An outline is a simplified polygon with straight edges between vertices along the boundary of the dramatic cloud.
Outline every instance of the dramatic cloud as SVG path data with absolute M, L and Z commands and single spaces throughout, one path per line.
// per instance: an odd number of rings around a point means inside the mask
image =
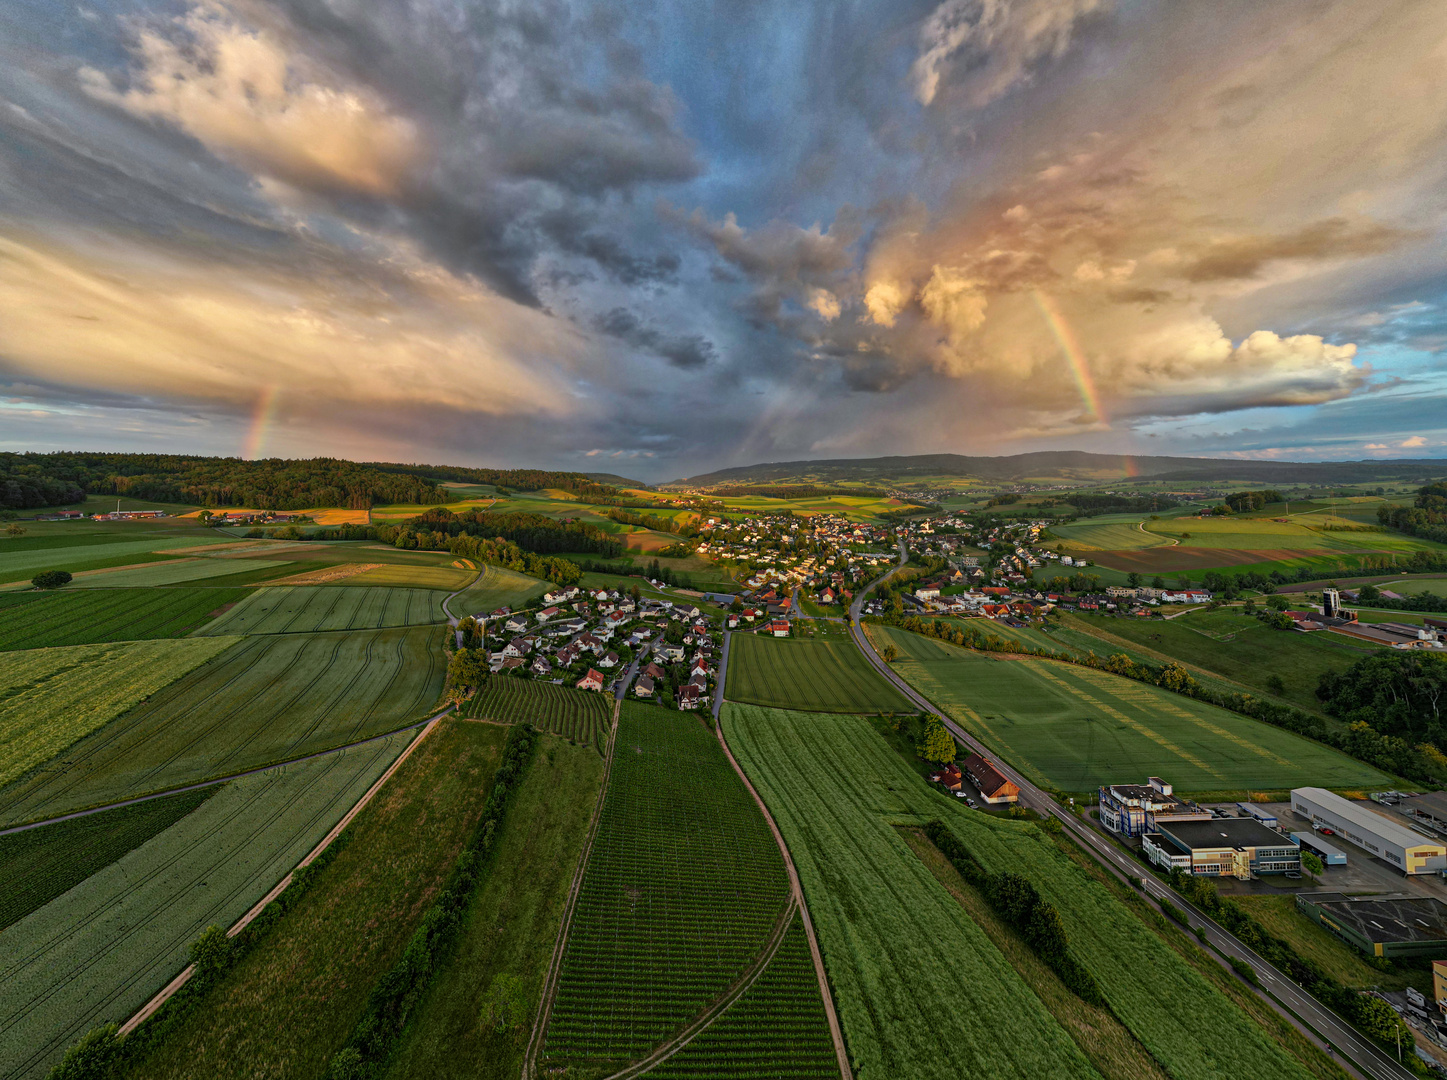
M 1439 194 L 1447 188 L 1447 8 L 1432 1 L 1184 4 L 1163 0 L 869 0 L 847 7 L 810 0 L 743 20 L 730 8 L 641 0 L 371 0 L 145 0 L 83 13 L 42 0 L 17 0 L 0 7 L 0 403 L 10 445 L 74 444 L 74 432 L 110 431 L 127 444 L 231 451 L 262 390 L 277 388 L 277 449 L 572 466 L 613 456 L 671 476 L 753 459 L 944 450 L 1003 452 L 1042 445 L 1247 453 L 1436 454 L 1447 442 L 1433 411 L 1447 393 L 1447 224 Z
M 935 100 L 943 79 L 952 76 L 958 81 L 962 103 L 972 107 L 981 107 L 1006 93 L 1012 86 L 1030 79 L 1031 67 L 1044 58 L 1059 57 L 1068 49 L 1078 21 L 1104 7 L 1107 0 L 946 0 L 927 18 L 920 32 L 920 53 L 911 70 L 918 100 L 927 106 Z

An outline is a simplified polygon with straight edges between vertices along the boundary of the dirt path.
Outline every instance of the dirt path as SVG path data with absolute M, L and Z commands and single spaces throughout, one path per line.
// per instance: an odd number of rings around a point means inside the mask
M 232 939 L 248 926 L 291 882 L 296 872 L 308 866 L 326 850 L 381 789 L 414 751 L 440 723 L 445 714 L 440 714 L 429 721 L 419 734 L 341 819 L 297 866 L 280 881 L 227 931 L 227 936 Z M 117 1038 L 125 1037 L 156 1012 L 193 977 L 196 968 L 193 964 L 188 966 L 118 1029 Z

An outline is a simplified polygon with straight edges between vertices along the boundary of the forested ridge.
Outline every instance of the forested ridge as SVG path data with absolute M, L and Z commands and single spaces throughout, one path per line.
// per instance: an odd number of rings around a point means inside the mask
M 1381 507 L 1378 511 L 1379 522 L 1383 525 L 1416 536 L 1447 544 L 1447 480 L 1441 480 L 1425 486 L 1419 489 L 1413 507 Z
M 591 501 L 617 498 L 617 489 L 592 482 L 580 474 L 530 470 L 475 469 L 420 464 L 358 463 L 332 458 L 247 460 L 232 458 L 157 454 L 60 452 L 56 453 L 0 453 L 0 509 L 33 509 L 77 503 L 89 494 L 212 507 L 232 506 L 271 510 L 295 510 L 334 506 L 358 509 L 397 503 L 438 504 L 455 499 L 437 480 L 494 484 L 521 490 L 559 488 Z

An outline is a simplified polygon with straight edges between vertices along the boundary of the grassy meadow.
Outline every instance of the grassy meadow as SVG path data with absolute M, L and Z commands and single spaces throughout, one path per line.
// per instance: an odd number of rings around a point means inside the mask
M 1392 784 L 1387 775 L 1319 743 L 1160 688 L 1101 671 L 1059 661 L 975 652 L 888 627 L 870 626 L 875 642 L 893 642 L 900 655 L 893 667 L 919 691 L 1038 784 L 1057 790 L 1089 794 L 1104 782 L 1144 782 L 1145 776 L 1163 776 L 1182 792 L 1228 792 L 1283 789 L 1307 784 L 1349 790 Z
M 817 635 L 800 639 L 777 639 L 749 633 L 735 633 L 730 640 L 730 654 L 725 693 L 729 700 L 778 707 L 810 710 L 862 712 L 913 711 L 909 701 L 872 669 L 851 640 Z
M 603 758 L 586 748 L 550 739 L 544 740 L 519 789 L 493 849 L 495 872 L 487 874 L 465 915 L 456 950 L 438 974 L 398 1046 L 386 1080 L 514 1080 L 519 1075 L 542 984 L 553 949 L 566 900 L 603 778 Z
M 451 610 L 459 614 L 484 615 L 503 606 L 518 609 L 539 598 L 552 587 L 549 582 L 515 571 L 490 565 L 483 567 L 476 580 L 450 603 Z

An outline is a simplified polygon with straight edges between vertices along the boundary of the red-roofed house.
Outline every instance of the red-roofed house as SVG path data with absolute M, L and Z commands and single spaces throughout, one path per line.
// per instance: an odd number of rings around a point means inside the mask
M 972 754 L 963 762 L 963 771 L 980 791 L 985 803 L 996 804 L 1018 801 L 1019 788 L 1005 777 L 994 764 L 978 754 Z
M 577 688 L 587 690 L 601 691 L 604 687 L 604 678 L 603 674 L 595 669 L 590 668 L 585 676 L 576 683 Z

